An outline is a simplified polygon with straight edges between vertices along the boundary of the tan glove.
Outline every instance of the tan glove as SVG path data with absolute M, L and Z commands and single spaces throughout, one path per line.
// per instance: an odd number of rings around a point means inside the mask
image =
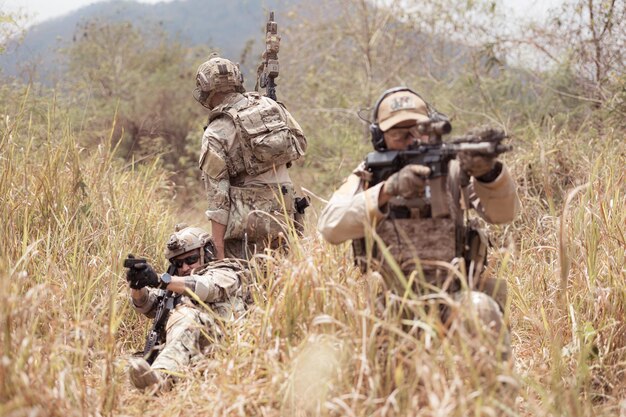
M 473 137 L 473 141 L 479 142 L 486 141 L 490 142 L 495 140 L 496 138 L 506 136 L 505 131 L 497 127 L 492 126 L 488 125 L 481 125 L 476 127 L 469 130 L 466 134 L 466 136 Z
M 458 157 L 461 169 L 471 176 L 480 177 L 489 173 L 493 170 L 496 164 L 496 155 L 486 155 L 477 153 L 465 152 L 459 152 Z M 488 141 L 492 141 L 497 137 L 501 137 L 506 134 L 499 128 L 487 125 L 482 125 L 468 131 L 466 135 L 473 138 L 473 141 L 479 142 Z
M 384 192 L 392 196 L 399 196 L 408 199 L 423 196 L 426 183 L 426 179 L 430 174 L 430 168 L 422 165 L 407 165 L 399 171 L 390 176 L 386 181 L 384 188 Z
M 461 169 L 471 176 L 480 177 L 490 172 L 494 169 L 496 162 L 496 157 L 487 155 L 478 154 L 474 154 L 470 152 L 459 152 L 458 157 Z

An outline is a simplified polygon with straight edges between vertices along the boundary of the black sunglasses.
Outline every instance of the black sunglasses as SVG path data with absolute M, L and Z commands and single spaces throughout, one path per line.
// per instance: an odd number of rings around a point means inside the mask
M 199 261 L 200 257 L 200 255 L 196 254 L 197 255 L 192 255 L 182 259 L 174 259 L 170 262 L 177 268 L 182 268 L 184 264 L 186 264 L 190 266 L 194 264 Z

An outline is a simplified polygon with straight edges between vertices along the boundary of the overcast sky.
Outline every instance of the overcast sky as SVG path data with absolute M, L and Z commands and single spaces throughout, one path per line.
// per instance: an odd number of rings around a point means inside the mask
M 38 22 L 69 13 L 84 6 L 102 1 L 103 0 L 0 0 L 0 9 L 9 12 L 20 10 L 28 14 L 32 23 Z M 164 0 L 136 0 L 142 3 L 151 3 L 164 2 Z
M 27 13 L 30 18 L 29 22 L 34 23 L 62 15 L 84 6 L 104 0 L 0 0 L 0 10 L 7 12 L 14 12 L 20 10 Z M 503 0 L 504 4 L 513 9 L 516 15 L 520 16 L 539 17 L 543 16 L 547 10 L 567 0 Z M 144 3 L 156 3 L 172 0 L 135 0 Z

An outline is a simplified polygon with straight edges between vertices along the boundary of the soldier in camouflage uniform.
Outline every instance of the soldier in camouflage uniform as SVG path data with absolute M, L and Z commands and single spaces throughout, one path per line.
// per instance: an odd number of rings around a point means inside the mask
M 284 244 L 288 233 L 286 228 L 296 216 L 294 188 L 287 169 L 293 161 L 305 154 L 307 143 L 300 127 L 283 105 L 255 92 L 244 93 L 243 78 L 237 65 L 224 58 L 214 57 L 200 65 L 197 71 L 194 98 L 210 111 L 203 137 L 199 163 L 205 185 L 209 206 L 206 214 L 210 221 L 218 257 L 248 258 L 250 254 L 260 251 L 265 247 L 276 248 Z
M 371 176 L 362 163 L 333 195 L 319 218 L 318 229 L 326 240 L 335 245 L 352 239 L 354 252 L 360 265 L 365 268 L 373 267 L 381 271 L 387 289 L 402 296 L 406 289 L 397 275 L 392 272 L 381 251 L 376 250 L 371 238 L 373 229 L 382 240 L 406 277 L 418 269 L 422 271 L 426 285 L 412 287 L 418 293 L 434 286 L 444 289 L 463 305 L 471 304 L 482 322 L 497 334 L 503 326 L 502 311 L 507 283 L 486 277 L 483 270 L 486 262 L 487 242 L 485 231 L 477 226 L 478 219 L 467 220 L 470 208 L 487 223 L 500 224 L 511 222 L 520 208 L 516 186 L 505 165 L 495 157 L 461 152 L 449 165 L 449 172 L 443 177 L 428 179 L 430 168 L 420 165 L 408 165 L 371 188 L 368 182 Z M 399 87 L 384 92 L 375 106 L 371 130 L 373 144 L 376 150 L 405 150 L 415 144 L 429 142 L 430 136 L 420 133 L 419 124 L 431 122 L 434 110 L 418 94 L 407 88 Z M 469 259 L 466 280 L 471 291 L 462 291 L 459 282 L 445 265 L 465 263 Z M 495 131 L 488 129 L 472 132 L 483 139 Z M 471 242 L 467 247 L 459 248 L 459 242 Z M 509 347 L 505 341 L 503 356 L 507 356 Z M 451 310 L 442 307 L 443 313 Z M 499 299 L 500 305 L 492 297 Z
M 129 373 L 132 384 L 141 390 L 149 388 L 157 390 L 168 388 L 176 375 L 180 375 L 184 368 L 200 357 L 203 349 L 218 339 L 220 330 L 215 320 L 232 320 L 244 312 L 245 307 L 242 295 L 242 287 L 246 272 L 239 262 L 231 260 L 215 260 L 215 248 L 212 238 L 207 232 L 200 228 L 181 225 L 168 241 L 165 255 L 175 270 L 174 276 L 168 273 L 157 274 L 151 266 L 145 263 L 138 264 L 128 270 L 127 277 L 131 291 L 132 304 L 136 311 L 154 318 L 157 306 L 157 297 L 165 290 L 175 292 L 174 307 L 167 320 L 166 327 L 165 345 L 151 366 L 144 358 L 131 358 Z M 185 295 L 187 291 L 194 292 L 198 299 L 210 307 L 211 311 L 207 311 L 191 297 Z

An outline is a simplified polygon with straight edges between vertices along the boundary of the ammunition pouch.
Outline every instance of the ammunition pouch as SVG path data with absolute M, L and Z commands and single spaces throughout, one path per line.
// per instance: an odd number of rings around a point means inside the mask
M 487 253 L 489 246 L 489 241 L 484 229 L 479 226 L 477 219 L 471 219 L 466 229 L 464 240 L 465 240 L 462 253 L 465 263 L 468 279 L 469 286 L 473 288 L 478 282 L 482 273 L 487 265 Z
M 503 311 L 505 308 L 508 296 L 508 288 L 506 280 L 487 276 L 485 270 L 488 264 L 487 253 L 489 247 L 491 246 L 487 235 L 484 229 L 479 226 L 477 219 L 472 219 L 467 228 L 466 244 L 464 248 L 463 258 L 465 259 L 468 282 L 471 288 L 491 296 L 498 304 Z
M 442 287 L 450 276 L 449 269 L 441 266 L 441 262 L 451 263 L 455 257 L 456 249 L 456 226 L 453 220 L 448 218 L 441 219 L 425 218 L 387 218 L 378 225 L 376 233 L 385 244 L 384 250 L 374 243 L 361 239 L 354 240 L 352 246 L 356 263 L 363 272 L 370 267 L 381 272 L 389 288 L 397 287 L 400 283 L 386 256 L 391 257 L 398 265 L 402 273 L 407 277 L 417 270 L 422 270 L 427 283 L 437 286 Z
M 386 245 L 389 253 L 399 265 L 405 274 L 412 271 L 423 261 L 439 261 L 450 262 L 455 256 L 455 225 L 453 219 L 416 218 L 418 219 L 388 219 L 381 222 L 377 229 L 377 233 Z

